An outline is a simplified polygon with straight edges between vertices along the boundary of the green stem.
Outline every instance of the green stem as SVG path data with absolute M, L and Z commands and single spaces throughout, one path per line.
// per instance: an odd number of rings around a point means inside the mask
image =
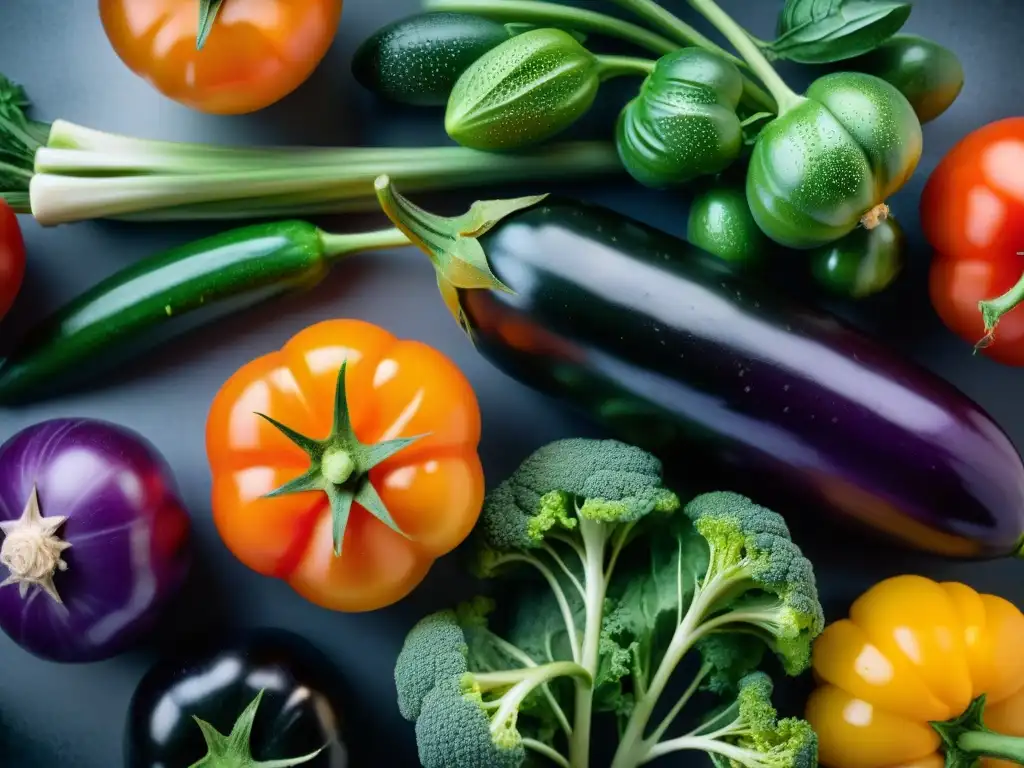
M 763 758 L 763 754 L 712 738 L 684 736 L 660 743 L 650 750 L 640 764 L 652 761 L 660 757 L 679 751 L 688 750 L 701 751 L 711 754 L 715 754 L 727 758 L 737 765 L 755 767 L 768 765 Z
M 989 731 L 972 731 L 961 734 L 957 740 L 957 746 L 965 753 L 976 759 L 984 757 L 1008 760 L 1020 764 L 1024 764 L 1024 738 L 1005 735 Z
M 599 64 L 599 76 L 602 82 L 620 76 L 647 76 L 655 70 L 656 62 L 652 60 L 625 56 L 603 55 L 597 57 Z
M 696 46 L 718 54 L 742 67 L 748 67 L 747 63 L 715 43 L 653 0 L 611 0 L 659 29 L 662 29 L 682 46 Z M 775 112 L 777 107 L 774 99 L 747 76 L 744 76 L 744 96 L 747 101 L 760 109 Z
M 984 319 L 986 335 L 978 344 L 976 348 L 981 349 L 988 346 L 994 339 L 997 326 L 1003 316 L 1017 308 L 1024 300 L 1024 272 L 1014 287 L 1001 296 L 994 299 L 979 302 L 979 308 Z M 1019 253 L 1018 256 L 1024 256 L 1024 253 Z
M 336 234 L 321 232 L 320 237 L 327 263 L 333 263 L 348 255 L 361 252 L 403 247 L 409 245 L 409 240 L 401 231 L 395 228 L 362 233 L 352 233 Z
M 517 22 L 562 27 L 570 27 L 581 32 L 597 34 L 629 42 L 658 55 L 670 53 L 678 49 L 677 43 L 644 28 L 594 11 L 561 5 L 541 0 L 471 0 L 425 0 L 424 10 L 442 12 L 467 13 L 507 23 Z
M 793 91 L 781 78 L 749 34 L 712 0 L 689 0 L 690 4 L 726 37 L 746 61 L 751 70 L 760 78 L 778 104 L 778 114 L 783 114 L 801 103 L 804 99 Z M 619 0 L 632 3 L 646 3 L 652 0 Z
M 531 668 L 524 674 L 520 674 L 520 678 L 501 699 L 501 705 L 497 712 L 492 719 L 492 732 L 496 732 L 502 727 L 504 723 L 514 716 L 527 696 L 538 687 L 554 679 L 561 677 L 571 677 L 580 678 L 588 684 L 592 685 L 593 676 L 579 665 L 571 662 L 558 662 Z
M 603 610 L 607 587 L 605 576 L 605 564 L 607 537 L 603 524 L 582 518 L 578 521 L 586 555 L 583 581 L 586 589 L 585 606 L 585 630 L 580 654 L 581 665 L 590 673 L 592 678 L 596 678 L 599 661 L 600 634 L 603 622 Z M 576 690 L 573 734 L 570 745 L 570 763 L 573 768 L 588 768 L 593 704 L 593 687 L 577 684 Z
M 522 741 L 524 747 L 546 757 L 561 768 L 571 768 L 568 760 L 560 753 L 548 745 L 534 739 L 524 738 Z

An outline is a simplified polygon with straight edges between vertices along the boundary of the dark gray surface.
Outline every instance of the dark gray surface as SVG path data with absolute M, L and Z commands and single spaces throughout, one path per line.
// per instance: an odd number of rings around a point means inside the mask
M 451 563 L 442 564 L 413 596 L 392 609 L 358 617 L 329 613 L 305 602 L 284 585 L 257 575 L 236 562 L 222 546 L 209 515 L 210 483 L 203 442 L 206 411 L 215 391 L 240 365 L 275 348 L 306 325 L 331 317 L 352 316 L 381 324 L 398 335 L 426 340 L 451 356 L 476 386 L 484 416 L 483 459 L 490 482 L 499 481 L 529 452 L 552 438 L 591 432 L 587 426 L 494 370 L 478 357 L 443 310 L 428 263 L 410 250 L 354 259 L 310 295 L 294 297 L 229 320 L 212 331 L 174 345 L 93 390 L 37 406 L 0 411 L 0 441 L 37 420 L 70 415 L 112 419 L 152 439 L 172 465 L 193 515 L 199 562 L 185 599 L 162 628 L 159 639 L 171 646 L 182 633 L 234 626 L 272 625 L 292 629 L 317 643 L 337 664 L 358 691 L 358 706 L 372 713 L 379 728 L 374 765 L 416 765 L 411 728 L 400 719 L 393 700 L 392 665 L 406 630 L 421 614 L 454 600 L 462 587 Z M 65 118 L 88 126 L 137 136 L 257 144 L 427 144 L 445 141 L 439 112 L 397 109 L 380 105 L 351 81 L 347 62 L 358 43 L 381 24 L 416 9 L 418 0 L 349 0 L 336 44 L 322 67 L 301 90 L 277 106 L 249 117 L 225 118 L 197 114 L 164 99 L 124 68 L 109 48 L 93 3 L 86 0 L 0 0 L 0 71 L 27 85 L 41 119 Z M 1024 5 L 1017 0 L 987 0 L 967 7 L 963 0 L 920 0 L 907 28 L 953 46 L 963 59 L 969 84 L 954 109 L 925 129 L 925 157 L 915 179 L 891 202 L 912 237 L 912 268 L 899 291 L 860 310 L 862 321 L 978 399 L 1024 446 L 1021 374 L 977 358 L 942 328 L 929 311 L 923 285 L 929 253 L 923 245 L 917 220 L 917 199 L 923 183 L 944 152 L 963 134 L 989 121 L 1016 114 L 1024 99 L 1018 32 L 1024 25 Z M 109 662 L 67 668 L 33 659 L 0 634 L 0 723 L 33 744 L 15 767 L 112 768 L 121 764 L 121 737 L 125 711 L 135 685 L 156 654 L 153 645 Z M 28 323 L 134 259 L 217 230 L 219 226 L 134 226 L 88 223 L 45 231 L 23 217 L 30 259 L 27 286 L 13 315 L 0 329 L 0 348 L 10 343 Z M 836 619 L 852 598 L 877 579 L 903 570 L 956 579 L 1024 603 L 1024 566 L 1016 563 L 954 564 L 874 548 L 854 538 L 832 547 L 807 534 L 802 543 L 816 561 L 829 616 Z M 574 191 L 682 235 L 685 228 L 685 195 L 648 193 L 624 181 Z M 757 34 L 769 35 L 779 2 L 734 0 L 723 3 Z M 612 103 L 590 126 L 605 127 L 614 113 Z M 336 229 L 356 228 L 360 222 L 336 221 Z M 665 1 L 690 16 L 682 0 Z M 0 751 L 0 766 L 15 753 Z

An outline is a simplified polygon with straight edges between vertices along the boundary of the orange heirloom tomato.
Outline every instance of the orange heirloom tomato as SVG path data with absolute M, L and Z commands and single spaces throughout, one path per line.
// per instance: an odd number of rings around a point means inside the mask
M 484 476 L 477 452 L 481 429 L 479 406 L 468 381 L 447 357 L 420 342 L 400 340 L 376 326 L 356 319 L 318 323 L 295 336 L 282 349 L 249 363 L 232 376 L 215 397 L 208 419 L 206 441 L 213 478 L 213 516 L 224 543 L 240 561 L 261 574 L 284 579 L 305 598 L 328 609 L 353 612 L 380 609 L 405 597 L 424 579 L 435 560 L 460 545 L 475 525 L 483 503 Z
M 205 113 L 238 114 L 259 110 L 283 98 L 307 80 L 325 56 L 334 39 L 342 12 L 342 0 L 224 0 L 201 49 L 197 49 L 200 0 L 99 0 L 101 22 L 116 53 L 128 67 L 170 98 Z
M 937 583 L 920 576 L 899 576 L 879 583 L 854 602 L 849 617 L 831 624 L 815 642 L 812 667 L 820 686 L 811 694 L 805 716 L 819 735 L 819 763 L 830 768 L 943 768 L 943 752 L 954 752 L 966 767 L 985 755 L 1011 758 L 1014 762 L 982 758 L 982 766 L 1012 766 L 1024 757 L 1024 723 L 1024 614 L 1003 598 L 978 593 L 961 583 Z M 936 729 L 944 731 L 951 741 L 946 745 Z M 950 727 L 929 725 L 953 722 Z

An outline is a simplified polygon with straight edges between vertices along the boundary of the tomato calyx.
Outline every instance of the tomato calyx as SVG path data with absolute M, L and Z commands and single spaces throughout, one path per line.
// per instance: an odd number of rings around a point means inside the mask
M 960 716 L 950 721 L 931 723 L 932 728 L 939 734 L 945 748 L 945 768 L 973 768 L 981 758 L 992 758 L 1003 759 L 1019 763 L 1024 762 L 1024 739 L 997 733 L 984 726 L 984 714 L 986 695 L 982 694 L 974 700 Z
M 211 31 L 217 16 L 223 3 L 223 0 L 200 0 L 199 7 L 199 18 L 196 49 L 201 50 L 205 43 Z
M 976 344 L 976 349 L 983 349 L 989 346 L 994 340 L 996 329 L 1001 318 L 1019 306 L 1024 300 L 1024 272 L 1019 281 L 1008 292 L 994 299 L 981 301 L 978 305 L 984 319 L 986 336 Z M 1020 252 L 1016 255 L 1024 256 L 1024 252 Z
M 325 440 L 315 440 L 299 433 L 263 413 L 256 414 L 275 427 L 310 457 L 310 466 L 307 472 L 266 495 L 267 499 L 289 494 L 322 491 L 327 495 L 331 506 L 333 525 L 334 554 L 339 557 L 342 553 L 342 545 L 353 502 L 357 503 L 370 514 L 400 535 L 405 535 L 386 507 L 368 476 L 369 471 L 426 435 L 389 440 L 369 445 L 360 443 L 352 428 L 345 387 L 346 363 L 342 363 L 337 382 L 333 423 L 330 435 Z
M 192 717 L 203 733 L 208 751 L 207 755 L 192 765 L 191 768 L 289 768 L 307 763 L 323 751 L 323 747 L 317 751 L 301 757 L 268 761 L 255 761 L 251 754 L 251 734 L 257 710 L 264 694 L 264 690 L 260 690 L 256 697 L 246 708 L 235 723 L 230 734 L 225 736 L 209 723 L 197 717 Z
M 34 487 L 20 519 L 0 523 L 0 531 L 4 536 L 3 544 L 0 548 L 0 564 L 7 567 L 10 575 L 0 584 L 0 588 L 18 584 L 20 597 L 25 599 L 31 586 L 37 586 L 58 604 L 64 604 L 54 584 L 53 577 L 57 571 L 66 571 L 68 567 L 62 553 L 73 545 L 57 536 L 57 532 L 67 519 L 63 516 L 44 517 L 40 508 L 37 489 Z

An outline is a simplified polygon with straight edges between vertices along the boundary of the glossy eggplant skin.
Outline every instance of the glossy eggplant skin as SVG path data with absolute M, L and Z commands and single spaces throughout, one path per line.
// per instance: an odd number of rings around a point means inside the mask
M 705 458 L 730 487 L 767 504 L 786 498 L 786 514 L 818 514 L 812 523 L 827 527 L 837 520 L 863 524 L 897 542 L 940 555 L 968 559 L 986 559 L 1017 554 L 1024 536 L 1024 464 L 1006 434 L 980 407 L 948 383 L 833 318 L 731 273 L 722 262 L 683 241 L 601 208 L 549 197 L 543 204 L 513 215 L 481 239 L 494 272 L 514 293 L 467 291 L 460 297 L 477 349 L 513 378 L 582 409 L 615 435 L 658 453 L 669 472 L 706 480 L 696 469 Z
M 306 640 L 285 630 L 259 629 L 192 646 L 179 655 L 162 659 L 141 680 L 130 703 L 124 743 L 125 768 L 178 768 L 192 765 L 207 754 L 203 734 L 193 718 L 206 720 L 225 735 L 262 688 L 264 694 L 256 715 L 251 739 L 252 757 L 258 761 L 288 759 L 324 749 L 303 768 L 353 768 L 352 756 L 346 740 L 349 722 L 343 709 L 341 686 L 327 658 Z

